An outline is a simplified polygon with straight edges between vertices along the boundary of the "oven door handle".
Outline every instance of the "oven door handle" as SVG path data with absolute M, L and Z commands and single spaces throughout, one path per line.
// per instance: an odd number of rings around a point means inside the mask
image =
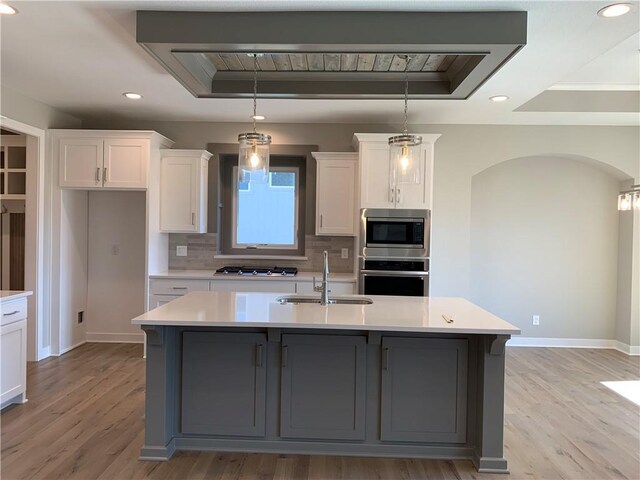
M 360 270 L 360 274 L 364 276 L 373 276 L 396 277 L 424 277 L 429 276 L 429 271 L 391 271 L 369 270 Z

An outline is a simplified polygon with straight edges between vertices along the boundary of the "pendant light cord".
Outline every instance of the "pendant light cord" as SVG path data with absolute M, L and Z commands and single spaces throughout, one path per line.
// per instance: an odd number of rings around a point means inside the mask
M 256 126 L 257 104 L 257 70 L 258 62 L 257 58 L 258 58 L 257 54 L 253 54 L 254 60 L 254 74 L 253 97 L 253 133 L 256 133 Z
M 405 56 L 405 80 L 404 103 L 404 135 L 406 136 L 408 133 L 408 126 L 407 128 L 408 120 L 408 101 L 409 85 L 409 81 L 408 66 L 410 59 L 409 54 Z

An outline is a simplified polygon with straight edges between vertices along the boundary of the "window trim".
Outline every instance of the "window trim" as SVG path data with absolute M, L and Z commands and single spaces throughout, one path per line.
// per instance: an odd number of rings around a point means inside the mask
M 237 243 L 238 194 L 239 189 L 235 188 L 231 188 L 232 205 L 230 229 L 231 227 L 231 249 L 238 250 L 254 251 L 259 250 L 298 250 L 299 244 L 299 228 L 300 192 L 300 178 L 301 170 L 299 166 L 272 166 L 269 173 L 281 171 L 286 172 L 295 171 L 295 180 L 294 191 L 295 195 L 294 218 L 294 244 L 241 244 Z M 238 167 L 234 166 L 232 172 L 232 178 L 237 178 Z M 271 178 L 269 175 L 269 183 L 271 188 L 291 188 L 288 186 L 271 186 Z
M 308 222 L 313 226 L 313 216 L 309 217 L 316 211 L 313 207 L 315 198 L 313 178 L 309 180 L 308 176 L 313 174 L 315 162 L 310 152 L 317 150 L 317 146 L 276 146 L 270 156 L 270 167 L 299 167 L 298 184 L 298 230 L 297 235 L 298 247 L 286 249 L 265 248 L 261 249 L 232 248 L 231 217 L 233 212 L 231 184 L 237 184 L 233 175 L 233 168 L 238 162 L 238 156 L 236 152 L 222 150 L 217 153 L 218 169 L 217 195 L 218 201 L 216 207 L 218 214 L 217 229 L 218 235 L 217 254 L 225 258 L 231 258 L 235 256 L 239 258 L 262 258 L 269 259 L 302 258 L 306 256 L 305 244 Z M 234 144 L 232 150 L 237 150 Z

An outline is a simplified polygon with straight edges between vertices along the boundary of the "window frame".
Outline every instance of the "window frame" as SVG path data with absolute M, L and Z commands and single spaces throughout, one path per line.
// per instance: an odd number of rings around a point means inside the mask
M 260 258 L 305 257 L 305 249 L 306 222 L 310 220 L 313 225 L 313 218 L 307 220 L 309 204 L 308 194 L 315 195 L 312 186 L 308 187 L 309 168 L 313 168 L 312 158 L 310 152 L 318 149 L 314 145 L 304 149 L 286 150 L 282 153 L 272 153 L 270 157 L 270 165 L 271 169 L 279 167 L 293 167 L 298 168 L 297 183 L 297 220 L 296 248 L 274 248 L 270 246 L 264 246 L 260 248 L 233 247 L 233 237 L 235 227 L 232 216 L 234 215 L 233 194 L 232 189 L 237 183 L 237 171 L 238 157 L 237 153 L 223 152 L 218 153 L 218 202 L 217 206 L 218 216 L 218 227 L 217 254 L 225 256 L 251 257 Z M 311 193 L 307 188 L 312 188 Z
M 239 188 L 231 188 L 232 203 L 230 228 L 231 230 L 231 245 L 234 250 L 238 249 L 253 250 L 269 250 L 273 249 L 282 250 L 298 250 L 299 236 L 300 184 L 300 166 L 271 166 L 268 172 L 295 172 L 295 180 L 294 191 L 295 195 L 294 210 L 294 230 L 293 234 L 294 240 L 294 244 L 241 244 L 237 243 L 238 196 Z M 237 178 L 238 170 L 238 166 L 234 166 L 232 170 L 232 179 Z M 271 177 L 269 174 L 269 183 L 271 188 L 291 188 L 288 186 L 271 186 Z

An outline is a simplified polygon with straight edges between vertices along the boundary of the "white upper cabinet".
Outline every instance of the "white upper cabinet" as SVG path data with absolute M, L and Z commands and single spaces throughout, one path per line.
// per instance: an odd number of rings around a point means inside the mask
M 85 131 L 79 130 L 65 131 L 54 131 L 54 142 L 58 142 L 59 184 L 61 188 L 91 189 L 144 190 L 148 187 L 148 177 L 151 147 L 150 132 Z
M 316 235 L 349 236 L 356 236 L 356 178 L 358 154 L 345 152 L 336 153 L 324 152 L 313 152 L 312 154 L 317 163 L 316 178 Z
M 208 173 L 208 161 L 212 155 L 208 151 L 196 150 L 162 150 L 161 171 L 160 206 L 160 228 L 161 232 L 188 233 L 206 233 L 207 229 Z
M 360 168 L 360 203 L 359 208 L 375 208 L 432 209 L 432 194 L 434 145 L 440 134 L 420 134 L 423 139 L 421 151 L 421 184 L 402 184 L 394 186 L 390 184 L 390 172 L 388 139 L 393 134 L 354 134 L 354 145 L 358 148 Z
M 102 179 L 103 157 L 104 152 L 103 145 L 103 139 L 99 138 L 61 138 L 59 145 L 60 177 L 60 187 L 77 187 L 94 188 L 102 185 Z
M 104 140 L 103 188 L 114 188 L 121 189 L 126 188 L 139 189 L 143 189 L 147 187 L 147 176 L 149 160 L 150 142 L 146 139 L 110 138 Z

